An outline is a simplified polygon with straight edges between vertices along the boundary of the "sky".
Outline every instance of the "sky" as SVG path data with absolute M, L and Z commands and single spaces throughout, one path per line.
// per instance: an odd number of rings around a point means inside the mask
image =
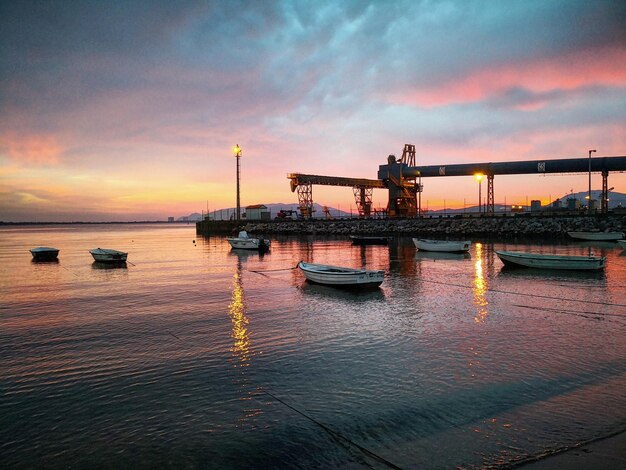
M 626 156 L 626 2 L 621 0 L 393 1 L 134 1 L 0 1 L 0 221 L 113 221 L 158 220 L 236 206 L 236 163 L 231 147 L 241 146 L 241 205 L 298 202 L 289 187 L 288 172 L 375 179 L 390 153 L 400 157 L 404 144 L 415 144 L 417 165 L 426 165 L 587 157 L 589 148 L 598 150 L 593 156 Z M 495 203 L 524 203 L 529 199 L 547 200 L 587 189 L 587 174 L 503 177 L 494 179 Z M 423 202 L 431 209 L 477 205 L 477 183 L 470 177 L 424 179 Z M 313 201 L 347 210 L 354 202 L 351 188 L 313 186 Z M 609 186 L 626 193 L 626 172 L 609 175 Z M 374 190 L 374 207 L 386 207 L 386 190 Z M 593 175 L 593 189 L 601 189 L 601 176 Z

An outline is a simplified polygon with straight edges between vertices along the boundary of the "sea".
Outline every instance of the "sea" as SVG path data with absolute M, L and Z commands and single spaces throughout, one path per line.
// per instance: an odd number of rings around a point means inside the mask
M 613 242 L 473 240 L 469 255 L 432 254 L 416 251 L 410 236 L 392 237 L 388 246 L 353 246 L 347 237 L 273 236 L 269 253 L 232 251 L 224 236 L 199 237 L 192 224 L 80 224 L 0 227 L 0 468 L 299 468 L 503 468 L 516 467 L 626 430 L 626 254 Z M 494 251 L 500 249 L 562 254 L 596 254 L 606 256 L 606 269 L 600 273 L 505 269 Z M 346 291 L 308 283 L 296 266 L 298 261 L 385 270 L 382 287 L 366 291 Z M 109 267 L 93 262 L 89 249 L 110 248 L 129 252 L 128 264 Z M 58 262 L 33 262 L 28 249 L 46 245 L 60 249 Z

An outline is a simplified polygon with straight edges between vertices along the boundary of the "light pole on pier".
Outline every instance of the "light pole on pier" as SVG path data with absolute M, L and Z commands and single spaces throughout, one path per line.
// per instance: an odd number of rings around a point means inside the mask
M 233 152 L 236 158 L 236 217 L 235 217 L 237 221 L 240 221 L 240 159 L 242 152 L 242 150 L 237 143 L 233 148 Z
M 479 214 L 482 214 L 482 205 L 481 194 L 482 180 L 484 176 L 482 173 L 477 173 L 474 175 L 479 184 L 479 191 L 478 196 L 479 204 L 478 206 L 479 210 Z
M 597 151 L 595 150 L 590 150 L 588 151 L 589 155 L 589 164 L 588 171 L 589 169 L 588 176 L 588 213 L 591 214 L 591 154 Z

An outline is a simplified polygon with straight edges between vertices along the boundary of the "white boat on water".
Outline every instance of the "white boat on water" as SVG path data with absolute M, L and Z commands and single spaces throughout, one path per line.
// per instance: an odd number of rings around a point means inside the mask
M 457 241 L 435 240 L 412 238 L 413 242 L 419 250 L 439 252 L 465 252 L 469 251 L 472 242 L 468 240 L 462 241 Z
M 525 267 L 547 269 L 576 270 L 600 270 L 604 268 L 606 259 L 605 257 L 595 256 L 556 255 L 511 251 L 496 251 L 496 253 L 506 266 Z
M 570 237 L 576 239 L 582 240 L 603 241 L 615 241 L 626 238 L 624 232 L 617 232 L 583 231 L 570 231 L 572 232 L 567 232 Z
M 126 262 L 128 253 L 111 249 L 107 249 L 97 248 L 89 251 L 92 256 L 96 262 L 114 263 L 119 263 Z
M 308 281 L 320 284 L 338 287 L 376 287 L 380 286 L 384 279 L 384 270 L 369 270 L 308 263 L 302 261 L 298 263 L 298 268 L 301 270 Z
M 233 249 L 261 250 L 265 250 L 269 249 L 271 243 L 269 239 L 255 238 L 249 237 L 246 231 L 240 231 L 237 238 L 227 238 L 227 240 Z
M 49 247 L 37 247 L 30 250 L 33 260 L 38 261 L 50 261 L 57 260 L 58 254 L 60 250 L 55 248 Z

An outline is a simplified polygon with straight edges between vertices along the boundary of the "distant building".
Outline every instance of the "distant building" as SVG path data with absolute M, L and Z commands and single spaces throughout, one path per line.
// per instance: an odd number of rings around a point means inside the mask
M 541 211 L 541 201 L 539 200 L 531 200 L 531 203 L 530 208 L 531 212 L 536 212 Z
M 252 205 L 245 207 L 245 216 L 246 220 L 271 220 L 271 213 L 266 206 L 262 204 Z
M 551 205 L 553 209 L 561 209 L 562 207 L 562 201 L 559 199 L 555 199 L 557 200 L 553 201 Z
M 572 197 L 567 199 L 567 209 L 570 210 L 577 210 L 580 206 L 581 205 L 579 201 L 574 197 Z
M 168 217 L 168 223 L 173 223 L 174 221 L 174 217 Z

